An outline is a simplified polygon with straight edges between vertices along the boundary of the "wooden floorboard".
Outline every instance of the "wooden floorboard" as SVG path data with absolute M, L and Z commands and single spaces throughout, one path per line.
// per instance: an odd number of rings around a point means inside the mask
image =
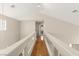
M 31 55 L 34 56 L 48 56 L 48 53 L 46 45 L 43 39 L 42 41 L 40 37 L 38 37 L 34 47 Z

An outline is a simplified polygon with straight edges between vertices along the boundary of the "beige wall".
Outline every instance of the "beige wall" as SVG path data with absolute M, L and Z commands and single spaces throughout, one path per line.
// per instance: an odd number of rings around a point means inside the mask
M 72 44 L 72 47 L 79 51 L 79 44 Z
M 9 46 L 10 45 L 14 43 L 20 39 L 19 36 L 20 31 L 19 33 L 20 27 L 20 22 L 14 19 L 4 16 L 3 19 L 4 20 L 6 20 L 7 26 L 6 24 L 7 28 L 6 26 L 7 30 L 5 31 L 0 31 L 0 49 L 2 49 Z M 0 18 L 2 18 L 1 15 Z
M 27 35 L 33 32 L 34 30 L 35 32 L 35 21 L 28 20 L 24 21 L 21 21 L 20 27 L 21 25 L 20 29 L 21 29 L 20 33 L 20 37 L 23 38 Z
M 68 43 L 79 44 L 79 26 L 74 25 L 60 20 L 59 19 L 47 17 L 46 19 L 45 17 L 44 25 L 45 23 L 45 28 L 44 29 L 52 34 L 64 42 L 70 44 Z

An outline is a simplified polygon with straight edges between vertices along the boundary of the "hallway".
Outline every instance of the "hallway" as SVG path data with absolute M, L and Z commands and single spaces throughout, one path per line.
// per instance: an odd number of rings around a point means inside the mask
M 47 48 L 43 39 L 42 41 L 40 37 L 38 37 L 34 47 L 31 55 L 34 56 L 48 56 L 48 53 Z
M 72 3 L 73 4 L 67 3 L 68 4 L 64 3 L 0 3 L 0 56 L 79 56 L 79 2 L 78 4 Z

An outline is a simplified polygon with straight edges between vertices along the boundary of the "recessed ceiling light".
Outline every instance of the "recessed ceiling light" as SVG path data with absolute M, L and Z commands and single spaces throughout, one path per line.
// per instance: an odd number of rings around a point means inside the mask
M 16 6 L 12 4 L 9 6 L 13 8 Z

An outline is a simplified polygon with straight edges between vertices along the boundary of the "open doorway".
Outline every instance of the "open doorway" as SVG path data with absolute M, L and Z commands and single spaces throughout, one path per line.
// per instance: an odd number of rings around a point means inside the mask
M 43 30 L 44 24 L 43 26 L 44 22 L 45 21 L 37 21 L 36 20 L 35 25 L 36 37 L 40 37 L 43 36 Z

